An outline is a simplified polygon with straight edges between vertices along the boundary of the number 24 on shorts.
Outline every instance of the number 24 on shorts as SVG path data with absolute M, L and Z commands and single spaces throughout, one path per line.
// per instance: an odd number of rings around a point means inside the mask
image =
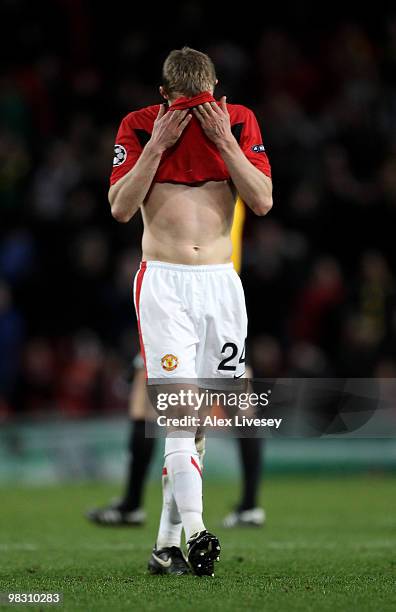
M 226 342 L 222 348 L 221 353 L 225 355 L 224 359 L 219 363 L 218 370 L 225 371 L 236 371 L 237 367 L 236 365 L 231 365 L 230 362 L 234 361 L 238 354 L 238 348 L 236 344 L 232 342 Z M 241 353 L 241 354 L 238 360 L 238 364 L 245 364 L 245 354 L 246 340 Z

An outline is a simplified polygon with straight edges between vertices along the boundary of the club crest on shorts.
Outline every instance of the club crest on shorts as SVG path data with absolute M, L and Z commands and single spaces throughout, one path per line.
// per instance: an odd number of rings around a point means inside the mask
M 177 357 L 175 355 L 171 354 L 167 354 L 161 358 L 161 365 L 164 370 L 168 371 L 172 371 L 176 369 L 178 365 L 179 361 Z
M 115 144 L 114 149 L 113 167 L 114 166 L 118 166 L 124 163 L 127 157 L 127 153 L 125 147 L 119 144 Z

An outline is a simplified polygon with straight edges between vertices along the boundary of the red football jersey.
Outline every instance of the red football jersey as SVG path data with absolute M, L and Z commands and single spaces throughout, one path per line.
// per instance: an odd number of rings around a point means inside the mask
M 190 184 L 208 181 L 219 181 L 231 178 L 217 148 L 205 135 L 197 118 L 194 115 L 176 144 L 163 153 L 158 169 L 153 182 L 164 182 Z M 116 138 L 113 167 L 110 182 L 112 186 L 134 166 L 150 137 L 160 106 L 154 105 L 130 113 L 122 120 Z M 241 105 L 227 104 L 232 131 L 246 157 L 252 164 L 269 177 L 271 177 L 270 163 L 266 154 L 258 124 L 254 114 L 251 110 Z M 167 112 L 184 108 L 191 108 L 206 101 L 215 101 L 212 95 L 207 92 L 191 98 L 181 98 L 169 107 Z

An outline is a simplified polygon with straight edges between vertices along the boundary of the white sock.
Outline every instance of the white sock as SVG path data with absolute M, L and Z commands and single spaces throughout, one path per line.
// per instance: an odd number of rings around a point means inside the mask
M 167 436 L 165 444 L 165 464 L 172 488 L 173 496 L 176 502 L 177 508 L 180 514 L 187 541 L 195 533 L 205 529 L 202 517 L 203 506 L 202 501 L 202 479 L 198 453 L 196 449 L 194 435 L 189 432 L 176 432 Z
M 167 472 L 167 468 L 164 466 L 162 480 L 163 503 L 159 529 L 156 545 L 157 549 L 160 549 L 173 546 L 180 547 L 181 543 L 182 521 L 173 496 L 171 484 Z
M 206 440 L 205 436 L 202 436 L 198 438 L 195 438 L 196 449 L 199 457 L 199 461 L 201 469 L 201 471 L 203 471 L 204 455 L 205 457 L 206 449 Z

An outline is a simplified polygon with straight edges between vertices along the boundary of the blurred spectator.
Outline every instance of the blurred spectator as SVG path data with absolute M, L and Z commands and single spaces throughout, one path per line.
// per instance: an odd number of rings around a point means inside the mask
M 258 378 L 277 378 L 282 376 L 285 372 L 285 364 L 281 346 L 277 339 L 273 337 L 264 335 L 254 337 L 250 346 L 250 358 L 249 363 L 252 364 L 254 376 Z
M 23 351 L 22 370 L 22 379 L 19 391 L 19 399 L 18 408 L 26 413 L 37 414 L 41 415 L 47 411 L 50 413 L 53 409 L 54 405 L 54 393 L 56 382 L 58 371 L 57 373 L 55 355 L 50 343 L 46 338 L 36 338 L 29 339 Z
M 58 374 L 56 382 L 56 399 L 58 407 L 63 416 L 75 417 L 103 412 L 102 370 L 104 362 L 103 346 L 95 335 L 87 331 L 82 331 L 73 338 L 68 358 L 64 363 Z
M 15 399 L 16 389 L 21 363 L 20 362 L 20 353 L 22 348 L 25 332 L 25 325 L 22 317 L 14 305 L 10 287 L 0 277 L 0 403 L 5 411 L 11 409 Z
M 341 347 L 340 362 L 353 376 L 369 376 L 375 369 L 377 363 L 383 356 L 395 354 L 395 336 L 392 331 L 392 319 L 395 308 L 395 285 L 393 276 L 385 259 L 380 253 L 368 251 L 362 254 L 360 265 L 360 275 L 349 296 L 347 314 L 344 320 Z
M 323 257 L 315 261 L 312 272 L 306 284 L 298 294 L 292 313 L 290 327 L 290 335 L 292 339 L 309 342 L 323 346 L 330 350 L 333 341 L 337 323 L 336 318 L 337 309 L 343 303 L 345 296 L 345 289 L 340 268 L 336 260 L 329 257 Z
M 35 180 L 34 189 L 34 205 L 38 215 L 45 219 L 58 217 L 64 210 L 66 203 L 66 198 L 70 191 L 77 185 L 80 173 L 78 162 L 69 145 L 61 142 L 56 142 L 49 150 L 47 154 L 43 165 L 38 169 Z

